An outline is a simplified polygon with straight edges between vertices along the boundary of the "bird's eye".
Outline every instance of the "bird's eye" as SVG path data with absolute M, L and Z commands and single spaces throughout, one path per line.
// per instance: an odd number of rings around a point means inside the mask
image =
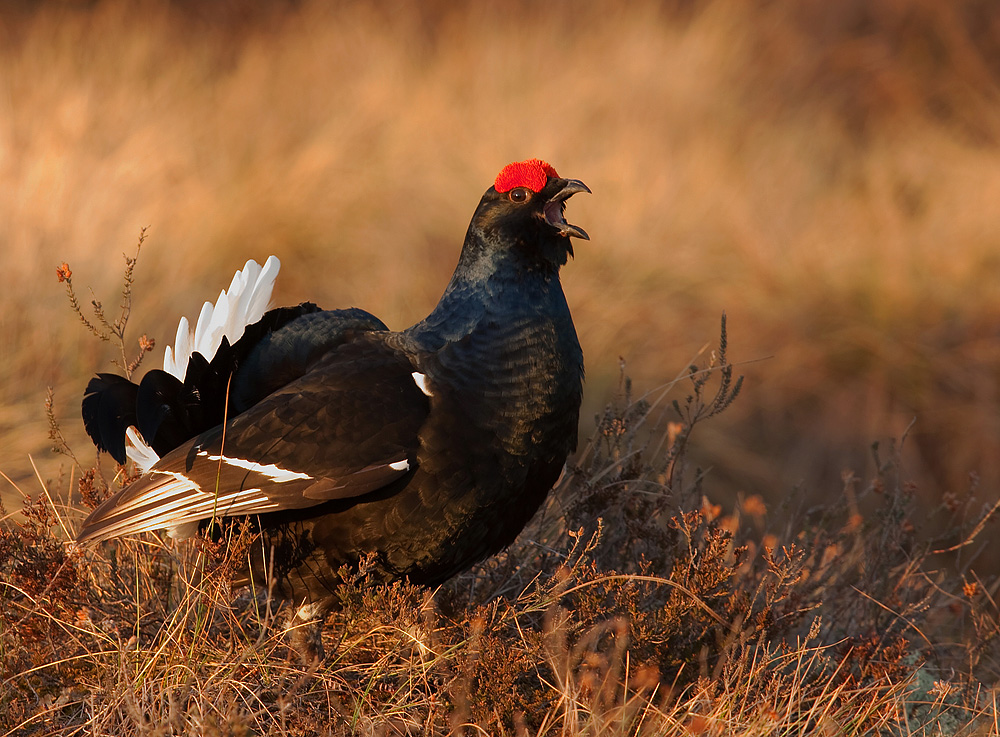
M 531 193 L 529 189 L 525 187 L 516 187 L 509 192 L 508 196 L 510 200 L 516 203 L 522 203 L 527 201 L 531 197 Z

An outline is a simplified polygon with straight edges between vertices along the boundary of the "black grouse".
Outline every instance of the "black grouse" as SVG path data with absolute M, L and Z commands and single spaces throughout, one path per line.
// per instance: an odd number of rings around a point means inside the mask
M 337 584 L 337 569 L 370 556 L 377 577 L 434 585 L 509 545 L 539 507 L 575 448 L 584 370 L 583 357 L 558 273 L 573 252 L 571 238 L 590 238 L 562 216 L 568 197 L 589 190 L 581 181 L 561 178 L 548 163 L 534 159 L 506 166 L 482 198 L 472 218 L 456 270 L 436 307 L 426 318 L 402 332 L 391 332 L 379 319 L 359 309 L 324 311 L 310 303 L 263 312 L 278 265 L 273 256 L 262 269 L 251 261 L 214 308 L 207 303 L 192 337 L 183 319 L 174 352 L 165 357 L 165 370 L 149 371 L 139 384 L 105 373 L 90 381 L 83 403 L 84 426 L 96 445 L 123 463 L 131 456 L 146 473 L 98 506 L 85 521 L 78 537 L 81 544 L 159 528 L 180 537 L 214 521 L 249 520 L 263 537 L 249 564 L 257 581 L 270 572 L 279 595 L 289 598 L 325 599 Z

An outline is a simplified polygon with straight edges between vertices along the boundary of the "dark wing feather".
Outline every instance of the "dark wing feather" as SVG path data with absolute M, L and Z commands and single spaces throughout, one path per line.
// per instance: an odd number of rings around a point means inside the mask
M 413 381 L 413 368 L 407 356 L 386 345 L 377 333 L 360 336 L 324 357 L 307 375 L 274 393 L 238 417 L 191 440 L 162 458 L 146 475 L 99 506 L 85 522 L 79 540 L 99 539 L 146 530 L 173 527 L 216 516 L 252 514 L 307 507 L 329 500 L 355 498 L 381 488 L 414 471 L 419 432 L 429 412 L 429 401 Z
M 322 311 L 304 308 L 315 306 L 308 303 L 298 306 L 294 319 L 287 319 L 285 315 L 289 308 L 272 309 L 261 322 L 249 327 L 242 338 L 233 346 L 236 368 L 231 389 L 230 411 L 242 412 L 277 390 L 303 376 L 324 356 L 363 332 L 388 330 L 384 323 L 366 311 L 356 308 Z

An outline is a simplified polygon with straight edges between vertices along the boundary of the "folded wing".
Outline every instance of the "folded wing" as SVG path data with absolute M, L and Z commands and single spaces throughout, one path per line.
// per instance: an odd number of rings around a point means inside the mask
M 322 358 L 306 375 L 276 391 L 240 415 L 188 441 L 156 462 L 145 475 L 101 504 L 86 520 L 78 540 L 93 541 L 149 530 L 177 528 L 210 519 L 310 507 L 329 500 L 357 498 L 387 486 L 415 470 L 419 433 L 429 411 L 429 399 L 413 379 L 414 366 L 406 356 L 386 344 L 380 333 L 363 334 Z

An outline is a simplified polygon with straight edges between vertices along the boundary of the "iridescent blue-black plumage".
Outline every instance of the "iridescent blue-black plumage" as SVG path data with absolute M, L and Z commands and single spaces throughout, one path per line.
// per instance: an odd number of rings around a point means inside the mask
M 586 186 L 550 175 L 547 167 L 539 190 L 513 185 L 503 192 L 491 186 L 475 211 L 455 273 L 431 315 L 400 333 L 360 310 L 327 312 L 292 307 L 270 326 L 251 328 L 232 346 L 221 349 L 204 373 L 216 393 L 219 376 L 226 376 L 230 404 L 183 384 L 184 391 L 159 391 L 159 423 L 151 443 L 161 457 L 147 474 L 96 509 L 84 524 L 80 540 L 97 540 L 146 529 L 184 527 L 215 516 L 252 517 L 264 539 L 263 550 L 272 550 L 276 589 L 285 596 L 323 598 L 336 583 L 335 570 L 372 554 L 376 572 L 387 579 L 407 577 L 415 582 L 435 584 L 510 544 L 542 502 L 574 449 L 582 393 L 583 358 L 558 272 L 571 253 L 570 237 L 588 237 L 561 217 L 566 199 Z M 88 397 L 104 414 L 92 415 L 87 425 L 101 448 L 133 417 L 111 398 L 131 398 L 116 379 Z M 157 447 L 155 437 L 166 431 L 174 445 L 173 420 L 181 433 L 194 432 L 168 450 Z M 195 394 L 212 409 L 198 416 L 186 403 Z M 269 552 L 252 563 L 258 578 L 271 568 Z M 225 408 L 227 420 L 223 425 L 217 408 Z

